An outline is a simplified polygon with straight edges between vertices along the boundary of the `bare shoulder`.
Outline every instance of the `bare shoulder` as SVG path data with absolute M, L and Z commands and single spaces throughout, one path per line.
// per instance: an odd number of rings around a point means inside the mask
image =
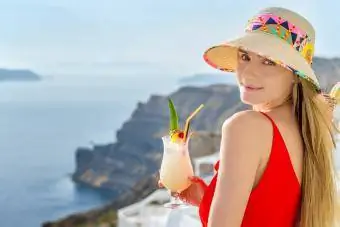
M 243 111 L 236 113 L 224 122 L 222 128 L 222 138 L 225 144 L 229 144 L 235 148 L 237 147 L 241 149 L 230 149 L 229 152 L 243 152 L 251 152 L 251 155 L 260 156 L 270 148 L 272 141 L 272 124 L 268 118 L 261 113 L 255 111 L 249 110 L 251 111 Z M 237 155 L 241 155 L 240 153 Z
M 262 131 L 263 130 L 270 131 L 271 127 L 271 122 L 262 114 L 256 111 L 251 110 L 247 110 L 245 111 L 241 111 L 236 113 L 229 118 L 223 123 L 222 130 L 223 132 L 232 130 L 235 131 L 241 130 L 245 133 L 249 132 L 249 133 Z

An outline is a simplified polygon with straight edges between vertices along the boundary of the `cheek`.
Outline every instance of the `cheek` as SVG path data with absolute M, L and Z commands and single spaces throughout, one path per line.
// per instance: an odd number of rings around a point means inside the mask
M 238 71 L 237 69 L 236 74 L 236 78 L 239 85 L 241 80 L 241 74 L 242 76 L 241 71 Z
M 241 75 L 243 74 L 246 67 L 246 63 L 238 61 L 237 64 L 235 72 L 236 71 L 237 78 L 240 79 Z
M 293 80 L 288 77 L 289 76 L 283 75 L 283 77 L 279 77 L 281 76 L 274 78 L 274 77 L 269 80 L 266 80 L 266 91 L 271 93 L 273 94 L 269 96 L 280 96 L 284 95 L 291 90 L 293 86 L 292 81 Z M 287 77 L 284 77 L 285 76 Z

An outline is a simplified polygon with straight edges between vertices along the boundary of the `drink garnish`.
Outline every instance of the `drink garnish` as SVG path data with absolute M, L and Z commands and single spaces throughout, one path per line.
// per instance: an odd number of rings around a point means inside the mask
M 195 111 L 190 114 L 186 121 L 184 130 L 181 130 L 179 124 L 179 118 L 174 104 L 170 97 L 169 99 L 168 97 L 169 114 L 170 112 L 169 119 L 169 135 L 171 139 L 171 141 L 176 142 L 186 142 L 187 139 L 190 126 L 190 122 L 193 118 L 204 106 L 202 103 Z

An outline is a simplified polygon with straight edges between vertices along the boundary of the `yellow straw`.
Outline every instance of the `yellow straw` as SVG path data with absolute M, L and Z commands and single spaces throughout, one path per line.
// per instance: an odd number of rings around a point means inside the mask
M 186 121 L 185 126 L 183 141 L 186 141 L 189 128 L 189 125 L 191 120 L 204 106 L 202 103 L 195 111 L 190 114 Z

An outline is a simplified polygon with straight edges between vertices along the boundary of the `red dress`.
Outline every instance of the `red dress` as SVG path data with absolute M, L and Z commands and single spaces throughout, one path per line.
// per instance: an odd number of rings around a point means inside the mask
M 267 114 L 263 113 L 272 123 L 273 129 L 273 137 L 270 157 L 266 168 L 257 186 L 251 192 L 243 218 L 241 227 L 293 227 L 299 214 L 300 209 L 301 189 L 298 179 L 295 173 L 291 162 L 290 157 L 283 139 L 275 123 Z M 207 227 L 210 208 L 216 184 L 217 177 L 217 173 L 216 173 L 205 192 L 199 208 L 199 213 L 202 224 L 203 227 Z M 216 171 L 218 171 L 219 165 L 219 160 L 215 166 Z

